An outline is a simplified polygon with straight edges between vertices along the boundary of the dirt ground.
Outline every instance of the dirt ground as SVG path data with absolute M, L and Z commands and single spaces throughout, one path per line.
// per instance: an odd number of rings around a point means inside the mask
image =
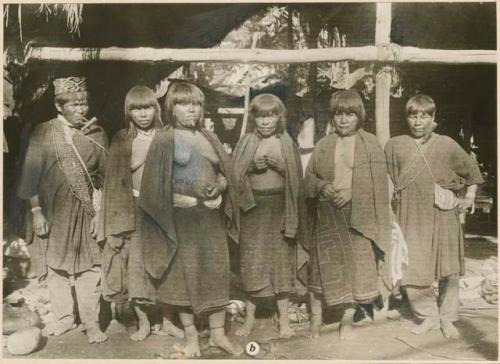
M 432 360 L 436 361 L 451 360 L 463 361 L 468 360 L 498 360 L 498 308 L 467 309 L 461 308 L 460 319 L 456 324 L 461 334 L 460 340 L 449 340 L 444 338 L 440 331 L 433 331 L 421 336 L 412 335 L 410 331 L 413 323 L 404 302 L 401 308 L 402 318 L 398 320 L 382 319 L 356 328 L 356 337 L 349 341 L 340 341 L 338 335 L 338 323 L 334 322 L 323 327 L 320 338 L 314 340 L 309 338 L 309 328 L 308 323 L 294 325 L 296 332 L 296 336 L 288 340 L 278 340 L 276 327 L 265 310 L 257 321 L 256 326 L 250 337 L 240 338 L 234 335 L 234 331 L 240 324 L 236 322 L 227 322 L 227 331 L 233 340 L 244 346 L 251 340 L 260 343 L 260 351 L 255 359 L 312 359 L 387 360 Z M 128 333 L 112 325 L 108 330 L 109 341 L 99 344 L 88 344 L 82 331 L 74 330 L 62 336 L 45 338 L 41 349 L 27 357 L 29 358 L 141 359 L 168 358 L 172 344 L 181 340 L 168 337 L 151 335 L 144 342 L 135 342 L 128 338 Z M 474 236 L 466 241 L 466 255 L 476 260 L 482 260 L 497 255 L 497 245 L 489 239 Z M 237 358 L 232 357 L 213 348 L 208 348 L 207 338 L 201 338 L 203 359 L 250 359 L 248 355 L 244 354 Z M 4 348 L 4 357 L 11 357 Z

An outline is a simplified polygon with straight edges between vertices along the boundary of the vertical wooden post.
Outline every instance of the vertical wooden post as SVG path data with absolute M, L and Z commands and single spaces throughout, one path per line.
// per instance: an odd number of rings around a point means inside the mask
M 376 130 L 376 134 L 380 144 L 383 148 L 390 137 L 389 115 L 390 105 L 391 67 L 383 66 L 376 75 L 376 95 L 375 108 Z M 375 42 L 377 46 L 385 45 L 389 45 L 391 41 L 390 39 L 392 12 L 391 3 L 376 3 L 376 27 Z
M 241 130 L 240 131 L 240 139 L 246 132 L 248 121 L 249 106 L 250 98 L 250 93 L 252 78 L 252 65 L 248 63 L 247 67 L 246 82 L 246 87 L 244 99 L 244 111 Z M 251 49 L 255 49 L 260 36 L 258 33 L 253 33 L 252 38 Z

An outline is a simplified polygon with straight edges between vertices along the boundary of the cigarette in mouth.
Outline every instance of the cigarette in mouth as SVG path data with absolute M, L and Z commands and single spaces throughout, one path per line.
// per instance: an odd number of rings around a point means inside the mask
M 87 120 L 87 121 L 82 128 L 82 130 L 88 129 L 89 127 L 97 121 L 97 118 L 96 117 L 92 117 L 90 120 L 84 119 L 86 120 Z

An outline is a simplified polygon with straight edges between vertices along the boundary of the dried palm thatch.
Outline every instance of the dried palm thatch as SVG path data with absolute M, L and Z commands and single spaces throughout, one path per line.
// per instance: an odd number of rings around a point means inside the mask
M 41 4 L 36 12 L 40 15 L 45 15 L 47 22 L 50 15 L 57 16 L 60 10 L 66 17 L 67 26 L 69 31 L 73 34 L 81 35 L 79 28 L 82 21 L 82 16 L 83 4 L 71 3 L 67 3 L 63 4 Z
M 67 27 L 69 32 L 72 34 L 80 35 L 80 26 L 83 20 L 82 16 L 83 4 L 71 3 L 64 4 L 39 4 L 36 14 L 41 16 L 45 16 L 47 22 L 50 16 L 57 16 L 62 13 L 66 18 Z M 19 34 L 22 43 L 22 31 L 23 27 L 22 18 L 22 4 L 18 4 L 17 12 L 19 27 Z M 9 11 L 13 4 L 12 5 L 6 4 L 4 7 L 4 12 L 5 26 L 9 27 Z

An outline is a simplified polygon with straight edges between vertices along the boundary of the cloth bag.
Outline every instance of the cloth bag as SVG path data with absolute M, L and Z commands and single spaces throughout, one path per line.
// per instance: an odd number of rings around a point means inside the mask
M 440 209 L 445 211 L 454 209 L 458 204 L 458 199 L 454 192 L 448 189 L 446 189 L 437 184 L 435 179 L 433 175 L 427 160 L 420 146 L 417 141 L 415 141 L 428 170 L 434 183 L 434 205 Z

